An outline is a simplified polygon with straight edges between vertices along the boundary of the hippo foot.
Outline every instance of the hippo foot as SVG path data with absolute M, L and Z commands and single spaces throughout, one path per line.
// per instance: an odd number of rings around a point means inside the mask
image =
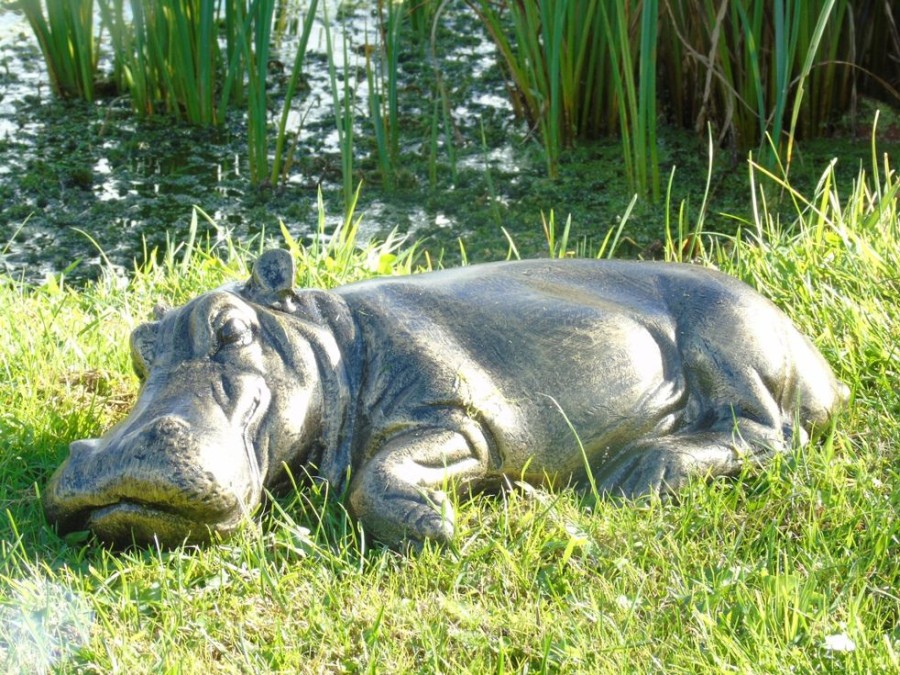
M 666 449 L 652 449 L 622 459 L 614 468 L 610 476 L 597 482 L 598 491 L 602 494 L 629 499 L 636 499 L 650 494 L 671 495 L 683 488 L 693 476 L 731 475 L 738 472 L 738 464 L 729 462 L 717 462 L 715 467 L 704 466 L 688 453 L 676 452 Z
M 426 539 L 442 544 L 450 542 L 454 535 L 455 513 L 448 497 L 443 491 L 429 490 L 406 484 L 396 485 L 386 488 L 382 486 L 373 492 L 360 485 L 350 492 L 350 505 L 367 533 L 393 548 L 405 543 L 413 548 L 419 548 Z
M 688 432 L 668 438 L 636 443 L 624 451 L 599 474 L 595 476 L 598 490 L 603 494 L 632 499 L 649 494 L 673 494 L 686 485 L 691 478 L 709 478 L 738 475 L 745 467 L 761 467 L 776 454 L 788 452 L 791 430 L 779 430 L 748 420 L 729 420 L 730 430 L 723 431 Z

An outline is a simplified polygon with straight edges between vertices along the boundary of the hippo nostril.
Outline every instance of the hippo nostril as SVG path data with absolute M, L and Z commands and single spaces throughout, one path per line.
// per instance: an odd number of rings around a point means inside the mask
M 90 438 L 86 439 L 76 440 L 70 443 L 69 448 L 69 452 L 72 456 L 94 452 L 99 449 L 102 440 L 98 438 L 96 439 Z
M 165 415 L 154 420 L 148 424 L 147 428 L 160 433 L 181 433 L 187 431 L 190 426 L 187 421 L 180 417 L 172 415 Z
M 177 444 L 190 434 L 190 426 L 188 422 L 179 416 L 167 415 L 154 419 L 136 431 L 138 437 L 143 439 L 143 443 L 159 443 L 170 446 Z M 138 445 L 143 444 L 139 441 Z

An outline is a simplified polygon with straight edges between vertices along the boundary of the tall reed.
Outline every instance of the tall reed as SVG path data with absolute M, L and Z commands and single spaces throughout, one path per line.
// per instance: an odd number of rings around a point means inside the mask
M 81 98 L 91 102 L 94 98 L 94 83 L 99 51 L 94 35 L 93 0 L 22 0 L 16 5 L 25 15 L 39 43 L 47 68 L 53 90 L 59 96 L 65 98 Z
M 853 5 L 847 0 L 745 0 L 736 3 L 723 0 L 692 0 L 688 2 L 663 1 L 668 30 L 663 32 L 660 46 L 662 79 L 677 121 L 701 130 L 711 121 L 721 142 L 728 141 L 741 151 L 757 147 L 766 150 L 769 135 L 779 150 L 785 150 L 797 135 L 807 136 L 822 135 L 834 119 L 849 108 L 857 31 Z
M 288 161 L 284 154 L 287 135 L 286 127 L 293 100 L 296 93 L 305 58 L 306 51 L 318 5 L 318 0 L 311 0 L 302 25 L 302 30 L 295 54 L 293 65 L 285 92 L 281 115 L 278 126 L 274 156 L 271 171 L 270 181 L 274 186 L 282 175 L 282 170 L 286 171 L 288 167 Z
M 348 44 L 346 36 L 342 34 L 342 59 L 343 69 L 342 86 L 338 85 L 338 80 L 331 21 L 329 17 L 327 3 L 323 8 L 329 77 L 336 128 L 341 155 L 341 168 L 345 213 L 349 213 L 355 201 L 354 196 L 353 158 L 354 152 L 354 125 L 353 96 L 350 84 L 350 70 Z
M 97 0 L 97 5 L 101 18 L 101 23 L 108 32 L 113 58 L 113 80 L 118 92 L 129 92 L 133 109 L 140 114 L 150 114 L 148 108 L 151 104 L 146 98 L 147 86 L 144 80 L 146 76 L 144 68 L 133 68 L 131 56 L 135 49 L 134 43 L 135 37 L 126 16 L 124 0 Z
M 659 7 L 655 0 L 645 0 L 639 10 L 639 39 L 635 41 L 630 27 L 636 23 L 630 14 L 626 3 L 611 2 L 612 7 L 600 4 L 600 13 L 609 44 L 616 103 L 619 111 L 618 125 L 622 139 L 622 151 L 629 183 L 634 191 L 651 197 L 655 202 L 660 196 L 659 164 L 656 137 L 656 51 Z
M 399 155 L 399 102 L 398 91 L 400 39 L 400 30 L 407 11 L 402 4 L 389 0 L 378 0 L 379 40 L 375 48 L 366 52 L 366 71 L 368 91 L 369 112 L 375 138 L 377 156 L 384 185 L 388 188 L 393 187 Z
M 434 12 L 430 34 L 428 55 L 434 77 L 431 129 L 429 141 L 429 181 L 432 186 L 437 185 L 438 163 L 437 165 L 440 136 L 443 136 L 444 147 L 446 151 L 450 166 L 450 177 L 453 184 L 457 182 L 458 175 L 457 164 L 457 151 L 455 143 L 455 132 L 451 108 L 450 96 L 439 65 L 437 39 L 440 20 L 451 0 L 441 0 Z
M 135 111 L 144 116 L 166 113 L 194 124 L 206 126 L 216 124 L 222 113 L 216 94 L 220 88 L 221 56 L 218 41 L 219 3 L 214 0 L 146 0 L 142 2 L 129 2 L 131 22 L 125 22 L 124 0 L 98 0 L 101 16 L 111 36 L 118 85 L 130 93 Z M 227 6 L 236 0 L 226 0 Z
M 424 48 L 428 41 L 435 21 L 439 15 L 439 10 L 442 4 L 442 0 L 409 0 L 403 3 L 406 7 L 413 39 L 416 43 Z
M 496 3 L 491 0 L 467 0 L 479 17 L 500 52 L 501 62 L 513 86 L 511 99 L 516 113 L 525 118 L 539 132 L 546 158 L 548 175 L 556 177 L 561 151 L 580 138 L 592 138 L 621 129 L 626 169 L 633 188 L 641 193 L 658 196 L 659 188 L 656 147 L 656 43 L 658 4 L 655 0 L 619 2 L 608 0 L 526 0 Z
M 270 41 L 275 5 L 275 0 L 254 0 L 247 15 L 247 20 L 253 28 L 246 33 L 247 37 L 241 44 L 244 59 L 247 65 L 247 121 L 248 159 L 251 183 L 259 184 L 269 179 L 268 148 L 268 108 L 267 83 Z
M 268 157 L 271 138 L 267 81 L 277 1 L 273 0 L 151 0 L 130 3 L 131 23 L 125 21 L 124 0 L 98 0 L 102 19 L 110 31 L 117 77 L 122 87 L 130 92 L 135 111 L 146 116 L 162 113 L 172 114 L 194 124 L 206 126 L 223 124 L 228 110 L 240 107 L 247 113 L 247 153 L 250 179 L 253 184 L 277 183 L 286 166 L 285 146 L 287 118 L 297 89 L 318 0 L 311 0 L 288 79 L 281 112 L 275 132 L 275 150 L 271 165 Z
M 710 124 L 715 130 L 718 144 L 729 144 L 740 153 L 757 147 L 766 155 L 771 137 L 775 144 L 768 161 L 779 153 L 789 161 L 794 138 L 826 134 L 838 118 L 852 108 L 857 82 L 875 82 L 875 89 L 900 98 L 900 17 L 890 2 L 838 0 L 621 0 L 467 0 L 497 47 L 501 64 L 510 82 L 512 108 L 540 134 L 550 176 L 556 175 L 561 151 L 581 139 L 607 135 L 617 130 L 621 133 L 624 164 L 634 190 L 657 197 L 660 191 L 655 135 L 658 115 L 664 111 L 678 124 L 704 131 Z M 881 54 L 873 57 L 870 45 L 877 45 Z M 666 102 L 657 109 L 656 99 Z
M 313 22 L 318 5 L 318 0 L 312 0 L 307 10 L 287 84 L 276 130 L 274 155 L 270 166 L 269 159 L 269 103 L 267 89 L 267 80 L 272 31 L 275 18 L 276 4 L 275 0 L 254 0 L 247 15 L 248 30 L 240 32 L 247 38 L 241 40 L 244 61 L 248 64 L 246 88 L 247 101 L 248 155 L 251 182 L 258 185 L 267 183 L 275 186 L 280 180 L 285 164 L 285 146 L 287 135 L 287 122 L 300 77 Z

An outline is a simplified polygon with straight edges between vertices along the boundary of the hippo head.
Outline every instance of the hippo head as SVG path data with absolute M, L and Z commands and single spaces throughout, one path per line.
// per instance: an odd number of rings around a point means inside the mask
M 74 441 L 69 456 L 52 477 L 43 495 L 45 513 L 60 533 L 90 529 L 101 539 L 116 545 L 157 541 L 163 545 L 197 542 L 233 532 L 260 503 L 265 487 L 284 475 L 284 465 L 316 461 L 328 440 L 323 432 L 322 344 L 329 342 L 318 327 L 285 310 L 285 305 L 292 305 L 294 262 L 285 251 L 269 251 L 259 258 L 250 282 L 210 292 L 137 328 L 131 336 L 133 363 L 143 388 L 131 414 L 101 438 Z

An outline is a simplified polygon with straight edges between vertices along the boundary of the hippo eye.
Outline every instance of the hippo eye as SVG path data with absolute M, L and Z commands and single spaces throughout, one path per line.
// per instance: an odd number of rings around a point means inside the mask
M 253 336 L 252 326 L 242 319 L 234 317 L 226 320 L 218 330 L 216 336 L 219 347 L 220 348 L 230 345 L 244 346 L 252 342 Z

